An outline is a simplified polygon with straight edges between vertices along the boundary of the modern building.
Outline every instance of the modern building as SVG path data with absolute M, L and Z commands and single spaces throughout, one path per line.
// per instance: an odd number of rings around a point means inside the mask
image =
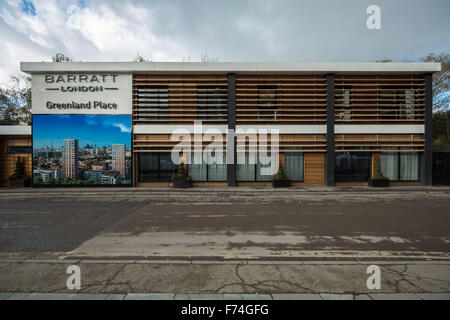
M 121 177 L 120 174 L 120 172 L 114 171 L 109 171 L 111 172 L 104 173 L 101 178 L 102 183 L 107 184 L 118 184 Z
M 125 179 L 126 173 L 126 148 L 125 144 L 113 144 L 112 147 L 112 167 L 113 171 L 116 171 L 120 172 L 121 177 Z
M 84 176 L 84 180 L 90 180 L 96 183 L 102 183 L 102 178 L 105 172 L 104 171 L 100 171 L 88 170 L 90 171 L 85 171 L 83 172 Z
M 49 182 L 51 180 L 57 181 L 61 181 L 62 179 L 62 175 L 60 170 L 34 170 L 33 173 L 33 178 L 40 178 L 45 183 Z
M 432 185 L 432 74 L 441 70 L 439 63 L 191 63 L 145 63 L 117 62 L 91 63 L 75 62 L 61 63 L 23 62 L 20 69 L 32 76 L 33 112 L 38 114 L 75 113 L 129 114 L 132 120 L 131 144 L 132 148 L 133 184 L 137 186 L 167 186 L 177 167 L 171 160 L 171 151 L 180 142 L 172 136 L 178 130 L 186 132 L 197 147 L 180 153 L 185 164 L 213 141 L 210 136 L 196 132 L 196 127 L 201 120 L 203 133 L 214 130 L 216 145 L 224 152 L 223 157 L 227 162 L 208 164 L 205 157 L 185 166 L 195 186 L 253 186 L 270 185 L 271 176 L 261 173 L 266 164 L 258 156 L 253 164 L 251 151 L 255 149 L 258 155 L 265 154 L 265 146 L 278 156 L 294 186 L 331 185 L 367 185 L 368 179 L 374 175 L 376 164 L 380 163 L 382 171 L 391 181 L 391 185 Z M 114 151 L 113 169 L 123 177 L 127 173 L 122 171 L 123 145 Z M 66 175 L 73 174 L 75 151 L 67 153 Z M 75 141 L 64 149 L 75 150 Z M 269 134 L 278 130 L 278 137 Z M 265 129 L 268 133 L 267 138 L 262 134 Z
M 63 144 L 62 151 L 63 149 L 62 156 L 62 163 L 63 167 L 64 179 L 69 178 L 76 181 L 79 177 L 79 168 L 78 143 L 78 139 L 64 139 Z

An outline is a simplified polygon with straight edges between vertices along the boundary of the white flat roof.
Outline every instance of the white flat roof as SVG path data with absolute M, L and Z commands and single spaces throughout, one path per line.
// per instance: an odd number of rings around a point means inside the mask
M 378 62 L 354 62 L 332 63 L 310 63 L 288 62 L 57 62 L 21 62 L 21 71 L 28 73 L 49 73 L 53 72 L 60 73 L 103 72 L 126 73 L 194 73 L 202 72 L 211 73 L 226 73 L 230 72 L 239 73 L 320 73 L 402 73 L 429 73 L 441 71 L 441 63 L 432 63 L 388 62 L 384 63 Z
M 0 125 L 0 135 L 31 135 L 31 126 L 18 126 L 4 125 Z

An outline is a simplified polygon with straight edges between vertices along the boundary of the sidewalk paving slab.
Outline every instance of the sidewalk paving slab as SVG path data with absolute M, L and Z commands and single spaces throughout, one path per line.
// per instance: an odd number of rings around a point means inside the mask
M 417 296 L 424 300 L 450 300 L 450 293 L 416 293 Z
M 270 294 L 224 294 L 224 300 L 272 300 L 272 298 Z
M 74 299 L 77 295 L 76 293 L 72 294 L 56 293 L 31 293 L 22 300 L 70 300 Z M 92 295 L 91 299 L 92 299 L 96 298 L 94 296 L 96 295 Z
M 379 293 L 375 293 L 373 294 L 369 294 L 370 297 L 374 300 L 421 300 L 421 298 L 415 294 L 413 293 L 399 293 L 391 294 Z
M 27 298 L 30 294 L 31 293 L 15 293 L 13 294 L 4 300 L 23 300 Z
M 104 300 L 124 300 L 126 296 L 126 294 L 109 294 L 107 298 Z
M 0 300 L 4 300 L 6 299 L 14 293 L 7 292 L 3 292 L 1 293 L 0 294 Z
M 321 294 L 272 294 L 273 300 L 322 300 L 322 297 L 319 295 Z
M 96 294 L 78 293 L 80 294 L 76 294 L 72 297 L 70 298 L 73 300 L 106 300 L 110 294 Z
M 223 300 L 224 298 L 223 294 L 175 294 L 175 296 L 174 300 Z
M 320 296 L 321 296 L 323 300 L 354 300 L 354 298 L 353 294 L 337 294 L 321 293 Z
M 372 299 L 369 295 L 365 294 L 357 294 L 354 296 L 354 300 L 372 300 Z
M 126 295 L 125 300 L 174 300 L 175 294 L 163 293 L 155 293 L 147 294 L 135 293 L 131 293 Z
M 191 264 L 193 263 L 189 260 L 136 260 L 135 263 L 138 264 Z

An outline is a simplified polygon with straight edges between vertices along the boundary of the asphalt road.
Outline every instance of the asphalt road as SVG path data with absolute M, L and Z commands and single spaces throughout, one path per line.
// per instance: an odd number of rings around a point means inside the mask
M 73 250 L 87 240 L 98 234 L 107 227 L 115 223 L 124 217 L 132 213 L 139 207 L 140 203 L 124 201 L 98 199 L 94 201 L 73 198 L 55 199 L 6 199 L 0 199 L 0 252 L 61 252 Z
M 0 199 L 0 253 L 11 252 L 68 252 L 68 255 L 84 257 L 135 257 L 139 256 L 176 257 L 197 257 L 254 258 L 268 257 L 275 258 L 299 257 L 305 252 L 312 254 L 319 252 L 380 252 L 402 254 L 437 252 L 447 256 L 450 252 L 450 201 L 443 199 L 394 200 L 370 202 L 349 200 L 331 201 L 279 202 L 260 204 L 228 203 L 171 203 L 158 204 L 141 199 L 123 198 L 105 199 L 96 198 L 50 199 Z

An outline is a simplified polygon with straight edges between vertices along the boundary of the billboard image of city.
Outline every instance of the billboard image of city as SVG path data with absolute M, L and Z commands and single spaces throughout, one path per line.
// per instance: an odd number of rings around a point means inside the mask
M 33 115 L 33 185 L 131 185 L 132 177 L 131 134 L 131 116 L 127 115 Z

